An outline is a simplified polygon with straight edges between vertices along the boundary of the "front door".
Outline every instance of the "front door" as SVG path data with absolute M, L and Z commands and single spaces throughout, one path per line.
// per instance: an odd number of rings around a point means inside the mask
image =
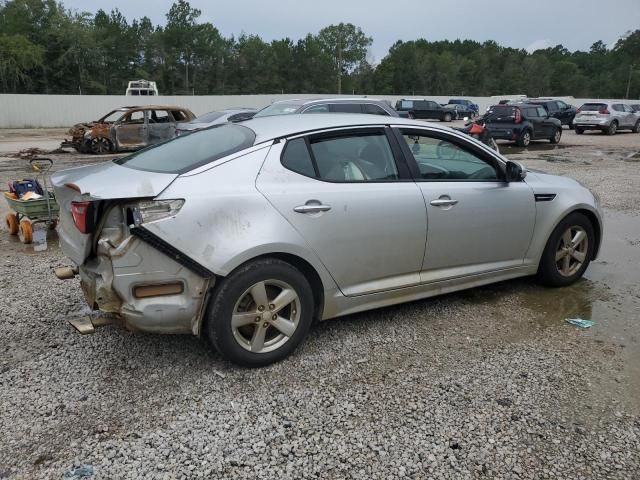
M 137 110 L 125 114 L 114 126 L 116 142 L 118 146 L 118 150 L 135 150 L 143 147 L 147 145 L 147 127 L 145 117 L 145 111 L 141 110 Z
M 273 145 L 255 185 L 291 224 L 323 263 L 345 295 L 352 296 L 411 286 L 419 283 L 426 236 L 426 212 L 423 198 L 419 188 L 411 179 L 406 164 L 396 162 L 387 133 L 388 129 L 381 128 L 347 129 L 292 139 Z
M 426 283 L 522 266 L 532 236 L 535 218 L 535 200 L 531 188 L 524 182 L 506 182 L 498 161 L 487 153 L 461 140 L 446 134 L 417 129 L 400 129 L 405 153 L 413 163 L 414 175 L 423 194 L 427 209 L 427 243 L 421 276 L 421 280 Z

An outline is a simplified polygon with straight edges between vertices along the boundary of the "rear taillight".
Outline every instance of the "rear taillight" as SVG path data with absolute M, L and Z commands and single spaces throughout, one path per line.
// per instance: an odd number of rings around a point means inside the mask
M 599 111 L 600 114 L 608 114 L 610 113 L 607 107 L 603 107 L 605 108 L 601 108 Z
M 75 226 L 81 233 L 85 234 L 92 233 L 94 226 L 94 220 L 93 203 L 88 201 L 75 201 L 71 203 L 71 212 Z
M 514 122 L 517 124 L 521 123 L 522 119 L 522 116 L 520 110 L 516 108 L 514 114 L 515 118 Z

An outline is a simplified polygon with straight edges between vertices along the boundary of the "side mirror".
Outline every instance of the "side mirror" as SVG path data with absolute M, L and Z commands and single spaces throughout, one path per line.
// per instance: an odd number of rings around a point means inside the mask
M 516 182 L 521 181 L 525 178 L 527 173 L 523 165 L 518 162 L 513 161 L 509 160 L 506 165 L 506 182 Z

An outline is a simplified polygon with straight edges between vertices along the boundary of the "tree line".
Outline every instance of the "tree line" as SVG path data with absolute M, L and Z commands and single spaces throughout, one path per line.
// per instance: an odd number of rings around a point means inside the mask
M 589 51 L 570 51 L 561 45 L 532 52 L 498 45 L 495 41 L 478 42 L 470 40 L 438 41 L 417 40 L 396 42 L 376 66 L 366 57 L 373 40 L 358 27 L 348 23 L 332 25 L 298 40 L 286 38 L 266 42 L 256 35 L 246 34 L 224 38 L 213 24 L 198 20 L 202 12 L 183 0 L 176 1 L 167 12 L 165 25 L 153 25 L 148 17 L 129 21 L 116 9 L 108 13 L 101 9 L 94 14 L 67 9 L 55 0 L 0 0 L 0 93 L 99 94 L 123 94 L 128 81 L 141 78 L 157 81 L 160 94 L 175 95 L 314 93 L 449 95 L 486 96 L 502 94 L 527 94 L 531 96 L 557 96 L 631 98 L 640 98 L 640 29 L 623 35 L 611 49 L 601 41 L 594 42 Z

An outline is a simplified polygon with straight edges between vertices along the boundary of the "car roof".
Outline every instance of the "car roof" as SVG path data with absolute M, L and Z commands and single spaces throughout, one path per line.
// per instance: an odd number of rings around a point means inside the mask
M 420 127 L 426 126 L 443 131 L 452 131 L 450 127 L 445 127 L 418 120 L 414 120 L 396 117 L 361 114 L 333 113 L 319 113 L 317 114 L 295 114 L 268 116 L 255 118 L 242 122 L 242 126 L 247 127 L 254 131 L 256 135 L 255 144 L 303 133 L 334 128 L 349 127 L 372 127 L 390 125 L 402 125 Z
M 189 110 L 184 107 L 177 106 L 171 105 L 157 105 L 146 105 L 130 106 L 126 106 L 116 109 L 118 111 L 132 110 L 139 109 L 158 109 L 181 110 Z

